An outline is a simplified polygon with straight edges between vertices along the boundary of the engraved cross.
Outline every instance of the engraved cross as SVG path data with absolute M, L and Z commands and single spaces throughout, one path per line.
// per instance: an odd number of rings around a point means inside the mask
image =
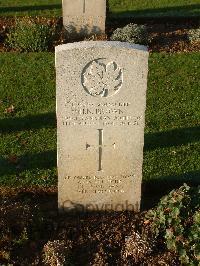
M 85 13 L 86 9 L 86 0 L 83 0 L 83 13 Z
M 99 151 L 99 155 L 98 170 L 99 171 L 103 170 L 102 167 L 102 159 L 103 151 L 103 147 L 109 147 L 111 146 L 112 148 L 112 145 L 115 150 L 115 143 L 114 143 L 111 145 L 103 145 L 103 129 L 98 129 L 99 135 L 99 144 L 97 146 L 91 145 L 87 143 L 86 144 L 86 150 L 91 147 L 95 147 L 95 148 L 97 147 Z

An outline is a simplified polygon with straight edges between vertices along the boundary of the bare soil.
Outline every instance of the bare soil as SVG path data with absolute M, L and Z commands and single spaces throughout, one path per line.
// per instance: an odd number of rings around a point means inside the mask
M 109 265 L 175 265 L 180 265 L 176 255 L 167 251 L 162 239 L 153 240 L 149 227 L 144 221 L 145 212 L 138 213 L 128 212 L 92 213 L 75 213 L 59 214 L 57 210 L 57 191 L 54 187 L 46 189 L 42 188 L 24 188 L 12 189 L 4 187 L 0 189 L 0 265 L 5 265 L 9 264 L 18 265 L 44 265 L 44 246 L 49 241 L 63 241 L 69 250 L 69 258 L 72 265 L 96 265 L 100 266 Z M 47 265 L 55 265 L 53 263 Z
M 193 28 L 197 28 L 200 27 L 200 23 L 197 19 L 195 22 L 191 20 L 185 21 L 184 22 L 178 21 L 167 22 L 167 21 L 161 22 L 151 21 L 145 24 L 147 28 L 151 41 L 149 44 L 149 52 L 166 52 L 170 53 L 185 52 L 200 51 L 200 42 L 195 42 L 191 43 L 188 38 L 188 31 Z M 12 26 L 15 24 L 15 19 L 11 17 L 5 18 L 0 18 L 0 52 L 6 51 L 10 51 L 5 44 L 7 34 Z M 106 30 L 106 34 L 102 36 L 92 36 L 89 40 L 108 40 L 112 33 L 117 27 L 121 27 L 129 23 L 134 23 L 134 21 L 128 21 L 126 20 L 122 21 L 114 20 L 107 23 Z M 38 18 L 36 19 L 42 21 L 51 25 L 57 25 L 59 29 L 58 38 L 54 45 L 55 46 L 64 43 L 69 42 L 73 42 L 73 40 L 64 40 L 64 32 L 62 26 L 62 19 L 54 18 L 47 19 L 45 18 Z M 54 47 L 52 47 L 50 51 L 54 51 Z M 78 40 L 82 42 L 82 39 Z

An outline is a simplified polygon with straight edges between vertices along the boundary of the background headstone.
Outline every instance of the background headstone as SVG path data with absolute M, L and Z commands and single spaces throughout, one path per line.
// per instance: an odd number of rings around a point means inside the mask
M 97 35 L 105 33 L 106 8 L 106 0 L 62 0 L 63 18 L 63 23 L 69 37 L 85 37 L 89 36 L 93 34 L 97 34 Z
M 148 52 L 144 46 L 118 42 L 82 42 L 80 43 L 67 44 L 56 47 L 57 104 L 58 152 L 58 170 L 59 182 L 58 187 L 59 206 L 60 210 L 78 209 L 83 210 L 133 210 L 138 211 L 140 206 L 142 171 L 145 115 L 148 61 Z

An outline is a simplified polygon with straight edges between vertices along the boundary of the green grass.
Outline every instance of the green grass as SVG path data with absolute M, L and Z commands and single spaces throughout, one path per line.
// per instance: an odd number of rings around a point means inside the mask
M 200 12 L 200 4 L 198 0 L 152 0 L 154 1 L 146 0 L 109 0 L 110 7 L 110 11 L 114 14 L 118 16 L 123 16 L 146 17 L 156 17 L 165 16 L 169 17 L 180 16 L 199 16 Z M 0 0 L 0 16 L 11 16 L 15 15 L 19 16 L 30 15 L 57 16 L 61 16 L 61 0 L 32 0 L 34 1 L 26 0 Z
M 146 118 L 144 164 L 143 175 L 147 185 L 148 189 L 157 187 L 156 193 L 161 193 L 167 189 L 169 190 L 186 182 L 189 184 L 200 183 L 200 166 L 199 162 L 200 146 L 200 122 L 199 95 L 200 53 L 182 54 L 176 54 L 170 55 L 162 53 L 160 54 L 153 54 L 150 58 L 150 67 L 148 87 Z
M 0 16 L 22 16 L 29 15 L 36 16 L 34 15 L 49 16 L 61 16 L 61 5 L 62 1 L 60 0 L 32 0 L 34 1 L 26 0 L 0 0 Z
M 11 184 L 22 184 L 26 183 L 39 184 L 50 184 L 55 181 L 56 173 L 56 150 L 55 94 L 54 69 L 54 55 L 49 53 L 22 54 L 6 53 L 0 55 L 0 98 L 4 101 L 0 105 L 0 116 L 2 120 L 0 122 L 0 133 L 2 130 L 0 141 L 0 169 L 1 183 Z M 12 105 L 16 108 L 16 115 L 5 114 L 4 109 Z M 12 157 L 13 155 L 20 159 L 19 163 L 14 164 Z M 11 159 L 11 163 L 7 162 Z
M 110 0 L 110 9 L 114 16 L 131 17 L 153 17 L 151 18 L 160 17 L 191 17 L 200 15 L 200 5 L 198 0 L 156 0 L 152 1 L 146 0 Z
M 0 175 L 0 185 L 39 185 L 48 186 L 57 183 L 56 156 L 56 131 L 54 54 L 48 53 L 31 53 L 27 54 L 7 53 L 0 53 L 0 60 Z M 150 55 L 149 64 L 149 77 L 147 99 L 144 158 L 143 177 L 145 182 L 149 184 L 164 184 L 159 189 L 165 188 L 166 184 L 172 185 L 186 181 L 199 182 L 200 172 L 199 156 L 200 152 L 200 120 L 199 97 L 200 53 L 176 54 L 171 55 L 162 53 Z M 14 113 L 5 113 L 5 109 L 12 105 L 16 108 Z

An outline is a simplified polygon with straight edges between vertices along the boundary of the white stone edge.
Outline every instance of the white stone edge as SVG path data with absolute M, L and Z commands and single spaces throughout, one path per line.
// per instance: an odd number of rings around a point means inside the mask
M 66 50 L 80 49 L 91 48 L 95 47 L 96 48 L 105 48 L 114 47 L 119 48 L 132 49 L 139 50 L 144 52 L 148 52 L 148 48 L 145 46 L 137 44 L 131 44 L 127 42 L 113 41 L 84 41 L 80 42 L 77 42 L 60 45 L 55 47 L 55 52 L 57 53 Z

